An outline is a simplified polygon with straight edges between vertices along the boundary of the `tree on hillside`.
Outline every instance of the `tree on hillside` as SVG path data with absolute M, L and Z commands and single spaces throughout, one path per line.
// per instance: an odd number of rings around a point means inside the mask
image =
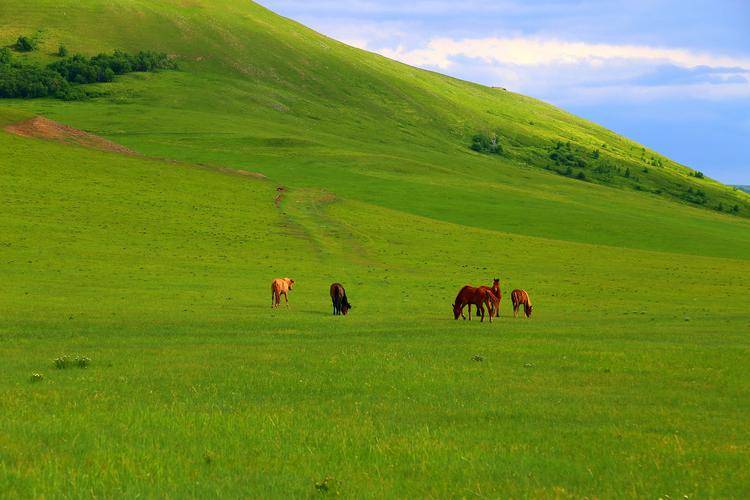
M 16 50 L 20 52 L 29 52 L 35 50 L 37 45 L 35 41 L 31 38 L 24 36 L 19 36 L 15 45 Z

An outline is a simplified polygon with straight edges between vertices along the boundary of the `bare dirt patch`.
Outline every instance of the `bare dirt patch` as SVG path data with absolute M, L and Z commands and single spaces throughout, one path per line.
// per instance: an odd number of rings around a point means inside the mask
M 167 158 L 145 157 L 126 147 L 108 140 L 104 138 L 63 124 L 37 115 L 37 117 L 3 127 L 5 131 L 19 136 L 47 140 L 99 150 L 140 157 L 167 163 L 214 171 L 229 175 L 260 180 L 268 180 L 267 176 L 262 173 L 202 163 L 195 164 Z M 283 198 L 282 193 L 277 201 L 277 207 Z M 278 190 L 285 191 L 285 187 Z
M 252 177 L 259 179 L 268 179 L 268 177 L 261 173 L 242 170 L 236 170 L 237 175 Z
M 4 127 L 4 131 L 20 136 L 40 139 L 76 145 L 88 148 L 130 155 L 138 154 L 123 146 L 96 135 L 76 129 L 43 117 L 37 117 Z

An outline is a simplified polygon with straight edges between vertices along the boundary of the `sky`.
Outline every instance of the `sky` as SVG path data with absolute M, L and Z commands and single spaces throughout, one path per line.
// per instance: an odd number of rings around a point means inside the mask
M 750 0 L 409 0 L 260 0 L 261 4 L 333 38 L 406 63 L 483 84 L 502 87 L 547 101 L 624 135 L 723 182 L 731 184 L 750 184 Z

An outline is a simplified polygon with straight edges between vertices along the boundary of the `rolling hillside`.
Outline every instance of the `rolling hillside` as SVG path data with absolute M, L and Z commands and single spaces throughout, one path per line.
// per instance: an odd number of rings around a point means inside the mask
M 591 233 L 592 211 L 610 210 L 606 194 L 589 201 L 593 190 L 588 182 L 558 179 L 558 173 L 520 174 L 519 165 L 566 170 L 569 157 L 587 162 L 587 169 L 570 168 L 574 177 L 582 172 L 590 182 L 623 188 L 629 194 L 615 193 L 645 206 L 634 223 L 659 228 L 659 221 L 645 208 L 663 199 L 702 201 L 692 193 L 705 192 L 705 208 L 738 206 L 740 215 L 750 216 L 750 198 L 708 179 L 689 177 L 691 171 L 606 130 L 533 99 L 415 69 L 340 44 L 248 2 L 238 1 L 208 2 L 63 2 L 57 10 L 40 1 L 30 5 L 7 1 L 2 13 L 5 21 L 0 37 L 9 44 L 21 33 L 39 33 L 40 49 L 28 57 L 48 60 L 60 44 L 89 55 L 114 49 L 163 51 L 176 57 L 183 71 L 152 76 L 130 76 L 104 86 L 109 96 L 82 103 L 21 102 L 14 106 L 105 136 L 145 155 L 237 167 L 251 167 L 285 183 L 299 182 L 347 191 L 349 198 L 368 196 L 352 192 L 352 184 L 388 183 L 389 175 L 404 173 L 413 178 L 415 197 L 432 198 L 430 191 L 463 175 L 470 179 L 458 189 L 441 189 L 441 199 L 458 205 L 471 196 L 489 197 L 489 206 L 514 205 L 499 202 L 516 200 L 530 220 L 543 219 L 550 208 L 548 196 L 551 191 L 567 206 L 572 226 L 581 222 L 579 233 Z M 468 149 L 474 134 L 498 134 L 505 155 L 480 155 Z M 490 213 L 482 227 L 508 229 L 520 213 Z M 97 34 L 82 38 L 76 35 L 88 25 L 97 25 Z M 546 228 L 535 228 L 533 222 L 527 230 L 536 236 L 548 236 Z M 551 159 L 559 142 L 564 145 L 558 161 Z M 452 209 L 443 216 L 465 223 Z M 522 199 L 513 185 L 527 185 Z M 418 206 L 403 207 L 417 213 L 425 200 L 419 200 Z M 613 242 L 624 243 L 622 238 L 612 234 Z M 522 175 L 533 175 L 533 181 L 522 180 Z
M 80 101 L 0 99 L 0 257 L 5 287 L 0 297 L 1 418 L 0 489 L 12 496 L 197 497 L 308 497 L 321 494 L 382 497 L 747 497 L 750 474 L 748 305 L 750 297 L 750 198 L 600 127 L 531 98 L 422 71 L 337 43 L 246 0 L 10 1 L 0 3 L 0 45 L 11 45 L 21 33 L 37 36 L 39 49 L 13 57 L 48 64 L 60 44 L 87 55 L 116 50 L 160 50 L 177 58 L 179 70 L 124 75 L 112 82 L 85 86 L 100 96 Z M 502 316 L 491 325 L 453 321 L 450 305 L 461 285 L 488 283 L 497 275 L 503 282 Z M 280 275 L 297 279 L 289 311 L 269 309 L 269 282 Z M 513 288 L 526 288 L 535 300 L 534 318 L 513 320 L 507 298 Z M 342 281 L 355 308 L 347 318 L 331 317 L 328 285 Z M 485 154 L 470 148 L 475 134 L 498 135 L 503 154 Z M 66 355 L 90 358 L 87 367 L 58 369 L 52 361 Z

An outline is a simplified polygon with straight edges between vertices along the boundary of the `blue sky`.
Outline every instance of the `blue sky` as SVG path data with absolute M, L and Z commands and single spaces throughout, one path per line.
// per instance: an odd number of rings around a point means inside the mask
M 410 0 L 260 0 L 264 6 L 341 41 L 415 65 L 476 82 L 503 87 L 548 101 L 625 135 L 724 182 L 750 184 L 750 0 L 535 0 Z

